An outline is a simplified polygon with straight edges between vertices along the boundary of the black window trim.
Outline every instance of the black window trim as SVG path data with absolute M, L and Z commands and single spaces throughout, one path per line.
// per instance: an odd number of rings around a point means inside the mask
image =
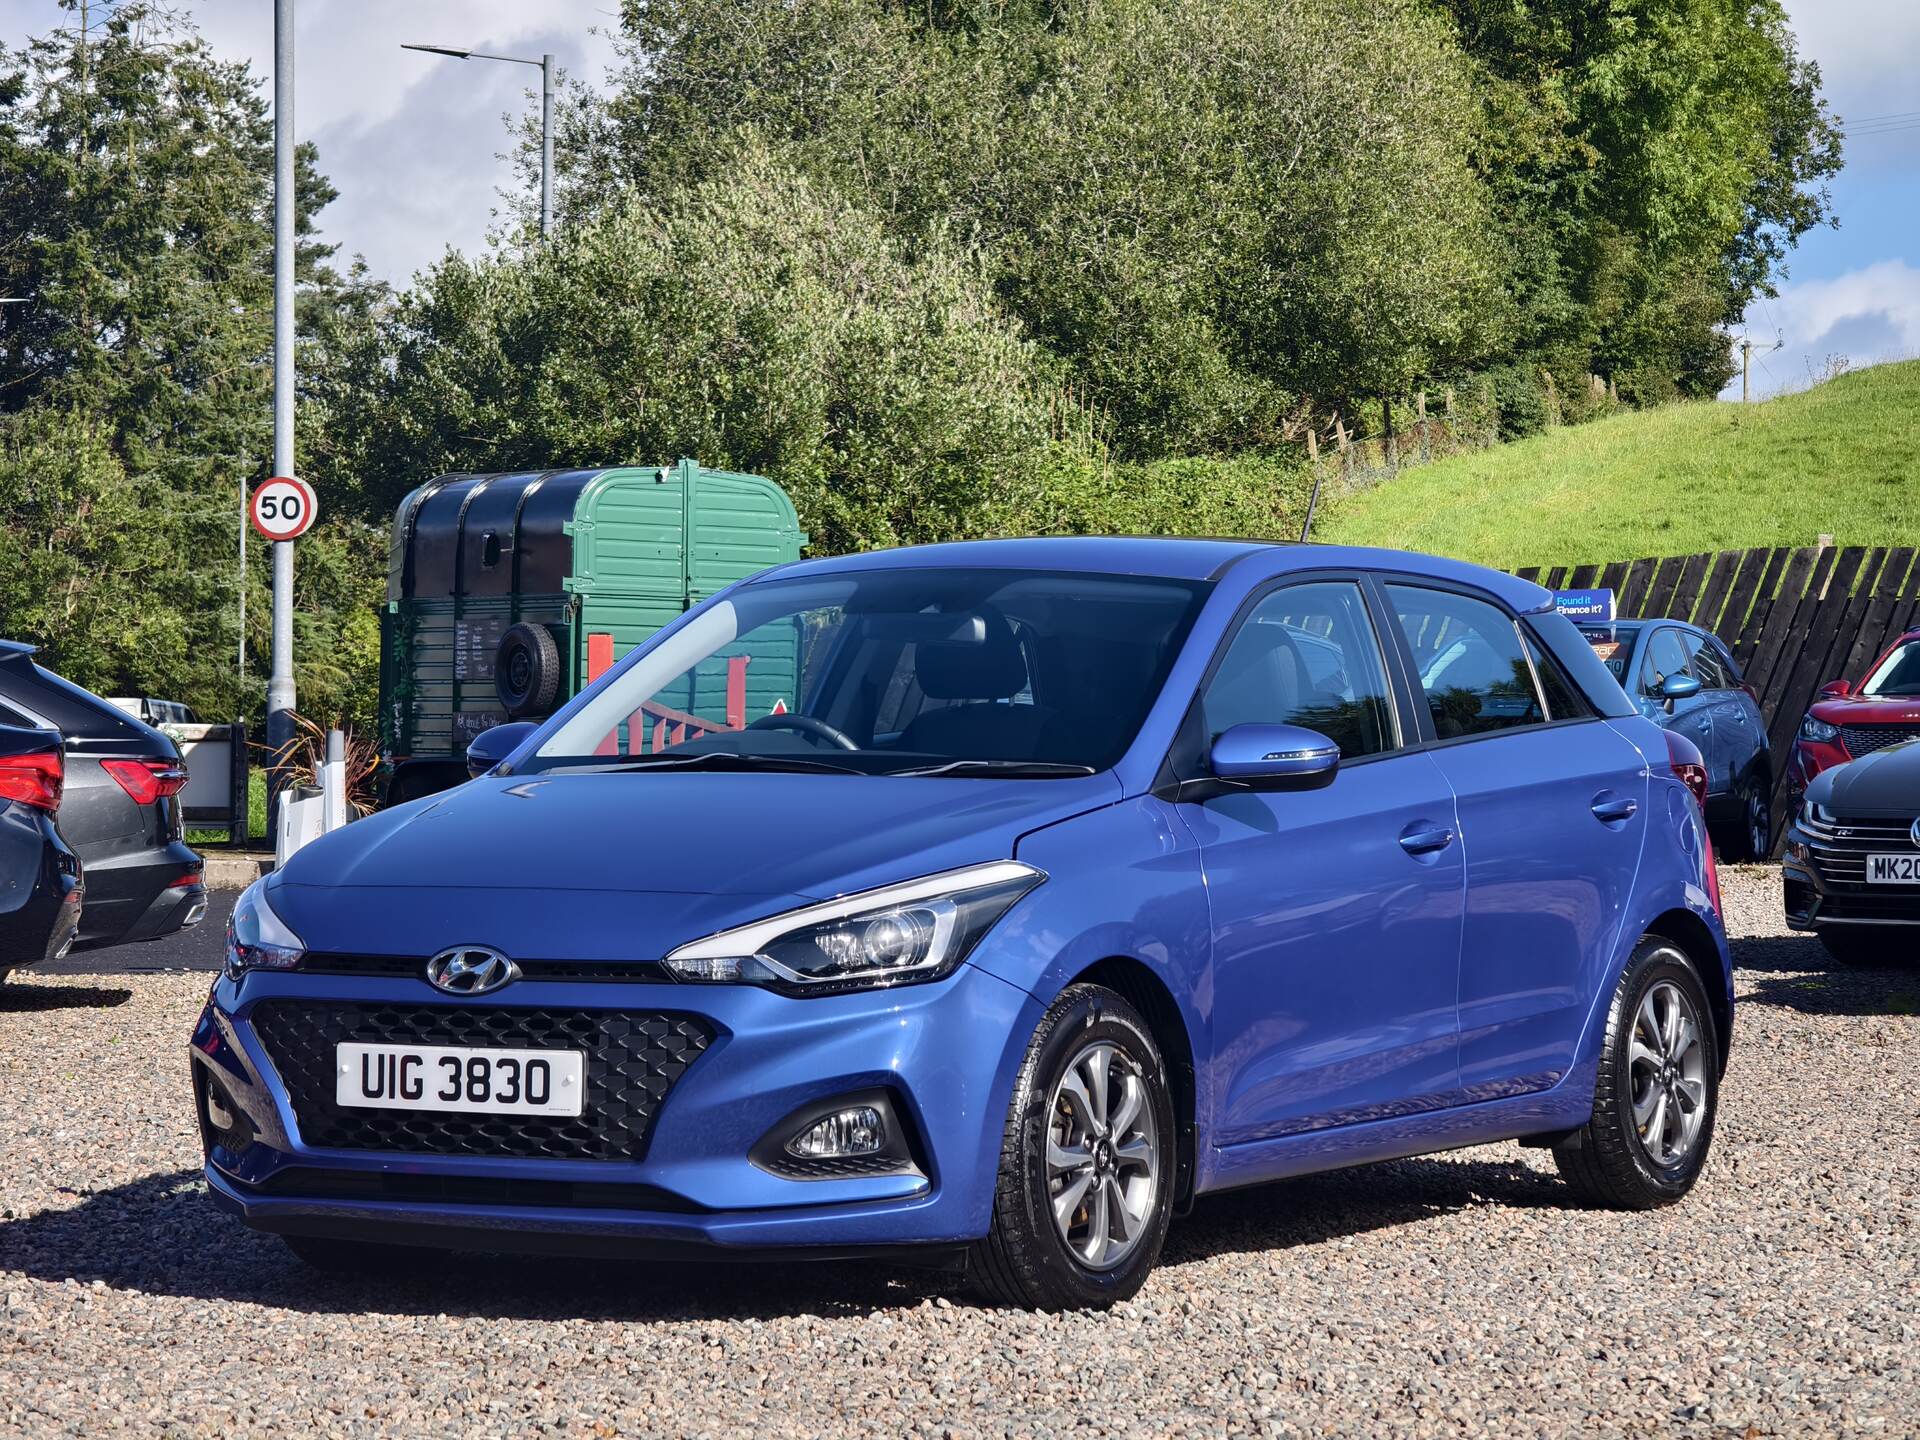
M 1414 710 L 1422 740 L 1406 749 L 1422 751 L 1439 750 L 1537 732 L 1602 722 L 1607 718 L 1600 713 L 1554 720 L 1539 685 L 1537 672 L 1532 673 L 1541 713 L 1550 717 L 1541 722 L 1518 725 L 1449 738 L 1438 737 L 1424 691 L 1420 686 L 1411 648 L 1385 590 L 1390 585 L 1447 592 L 1490 605 L 1510 620 L 1531 669 L 1534 663 L 1522 616 L 1493 594 L 1478 587 L 1446 579 L 1405 572 L 1373 572 L 1371 576 L 1378 589 L 1378 602 L 1391 621 L 1391 640 L 1419 701 Z

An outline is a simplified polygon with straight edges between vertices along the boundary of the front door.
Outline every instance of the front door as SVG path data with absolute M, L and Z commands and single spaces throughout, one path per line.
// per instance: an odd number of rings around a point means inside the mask
M 1179 806 L 1202 849 L 1213 926 L 1214 1134 L 1222 1146 L 1439 1108 L 1458 1097 L 1456 998 L 1465 877 L 1451 791 L 1431 755 L 1404 749 L 1387 687 L 1380 644 L 1358 583 L 1341 580 L 1300 582 L 1271 592 L 1244 617 L 1200 699 L 1206 740 L 1240 723 L 1293 723 L 1320 731 L 1340 744 L 1342 767 L 1330 785 L 1318 790 L 1226 795 Z
M 1666 679 L 1679 675 L 1701 678 L 1693 664 L 1683 631 L 1663 625 L 1650 636 L 1642 667 L 1642 702 L 1651 719 L 1686 738 L 1698 748 L 1709 769 L 1710 791 L 1722 794 L 1731 782 L 1724 756 L 1716 762 L 1715 723 L 1716 695 L 1706 687 L 1690 697 L 1668 700 L 1659 692 Z

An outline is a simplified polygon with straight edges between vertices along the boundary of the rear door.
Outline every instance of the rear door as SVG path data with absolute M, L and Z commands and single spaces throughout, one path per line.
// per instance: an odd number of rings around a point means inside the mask
M 1594 996 L 1609 975 L 1638 866 L 1649 780 L 1639 751 L 1601 719 L 1519 620 L 1490 597 L 1410 578 L 1382 585 L 1426 707 L 1422 720 L 1431 755 L 1455 791 L 1466 869 L 1466 903 L 1459 989 L 1461 1083 L 1468 1102 L 1548 1089 L 1567 1073 Z

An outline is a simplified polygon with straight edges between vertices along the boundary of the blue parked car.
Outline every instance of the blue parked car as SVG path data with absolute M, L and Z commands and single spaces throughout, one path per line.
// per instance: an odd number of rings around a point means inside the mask
M 362 820 L 311 845 L 244 895 L 190 1054 L 209 1185 L 218 1202 L 316 1264 L 391 1265 L 408 1247 L 834 1259 L 866 1254 L 965 1268 L 999 1302 L 1045 1309 L 1108 1304 L 1140 1287 L 1175 1216 L 1200 1193 L 1511 1137 L 1550 1148 L 1577 1191 L 1606 1206 L 1650 1208 L 1685 1196 L 1706 1162 L 1733 1017 L 1729 961 L 1698 797 L 1705 779 L 1697 750 L 1642 717 L 1542 588 L 1478 567 L 1398 552 L 1221 541 L 1084 538 L 970 543 L 798 562 L 725 589 L 641 646 L 548 721 L 483 734 L 473 783 Z
M 1679 620 L 1657 619 L 1600 624 L 1582 623 L 1579 628 L 1644 715 L 1658 725 L 1688 737 L 1706 758 L 1709 780 L 1707 810 L 1710 829 L 1724 857 L 1731 861 L 1765 860 L 1772 845 L 1771 797 L 1774 773 L 1767 725 L 1754 693 L 1727 649 L 1713 633 Z

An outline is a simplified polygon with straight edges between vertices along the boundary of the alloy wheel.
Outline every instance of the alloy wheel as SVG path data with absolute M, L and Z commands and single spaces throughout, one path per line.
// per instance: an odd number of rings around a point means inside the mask
M 1673 982 L 1663 979 L 1649 988 L 1638 1007 L 1629 1043 L 1629 1080 L 1634 1128 L 1647 1157 L 1660 1169 L 1670 1169 L 1685 1160 L 1698 1140 L 1707 1112 L 1706 1054 L 1699 1017 L 1687 996 Z
M 1113 1043 L 1099 1040 L 1082 1048 L 1066 1066 L 1050 1097 L 1045 1160 L 1049 1200 L 1057 1233 L 1081 1264 L 1098 1271 L 1121 1265 L 1146 1235 L 1160 1187 L 1161 1152 L 1145 1077 L 1136 1061 Z
M 1750 783 L 1747 800 L 1747 820 L 1749 859 L 1766 860 L 1771 847 L 1771 823 L 1769 799 L 1765 790 L 1757 783 Z

